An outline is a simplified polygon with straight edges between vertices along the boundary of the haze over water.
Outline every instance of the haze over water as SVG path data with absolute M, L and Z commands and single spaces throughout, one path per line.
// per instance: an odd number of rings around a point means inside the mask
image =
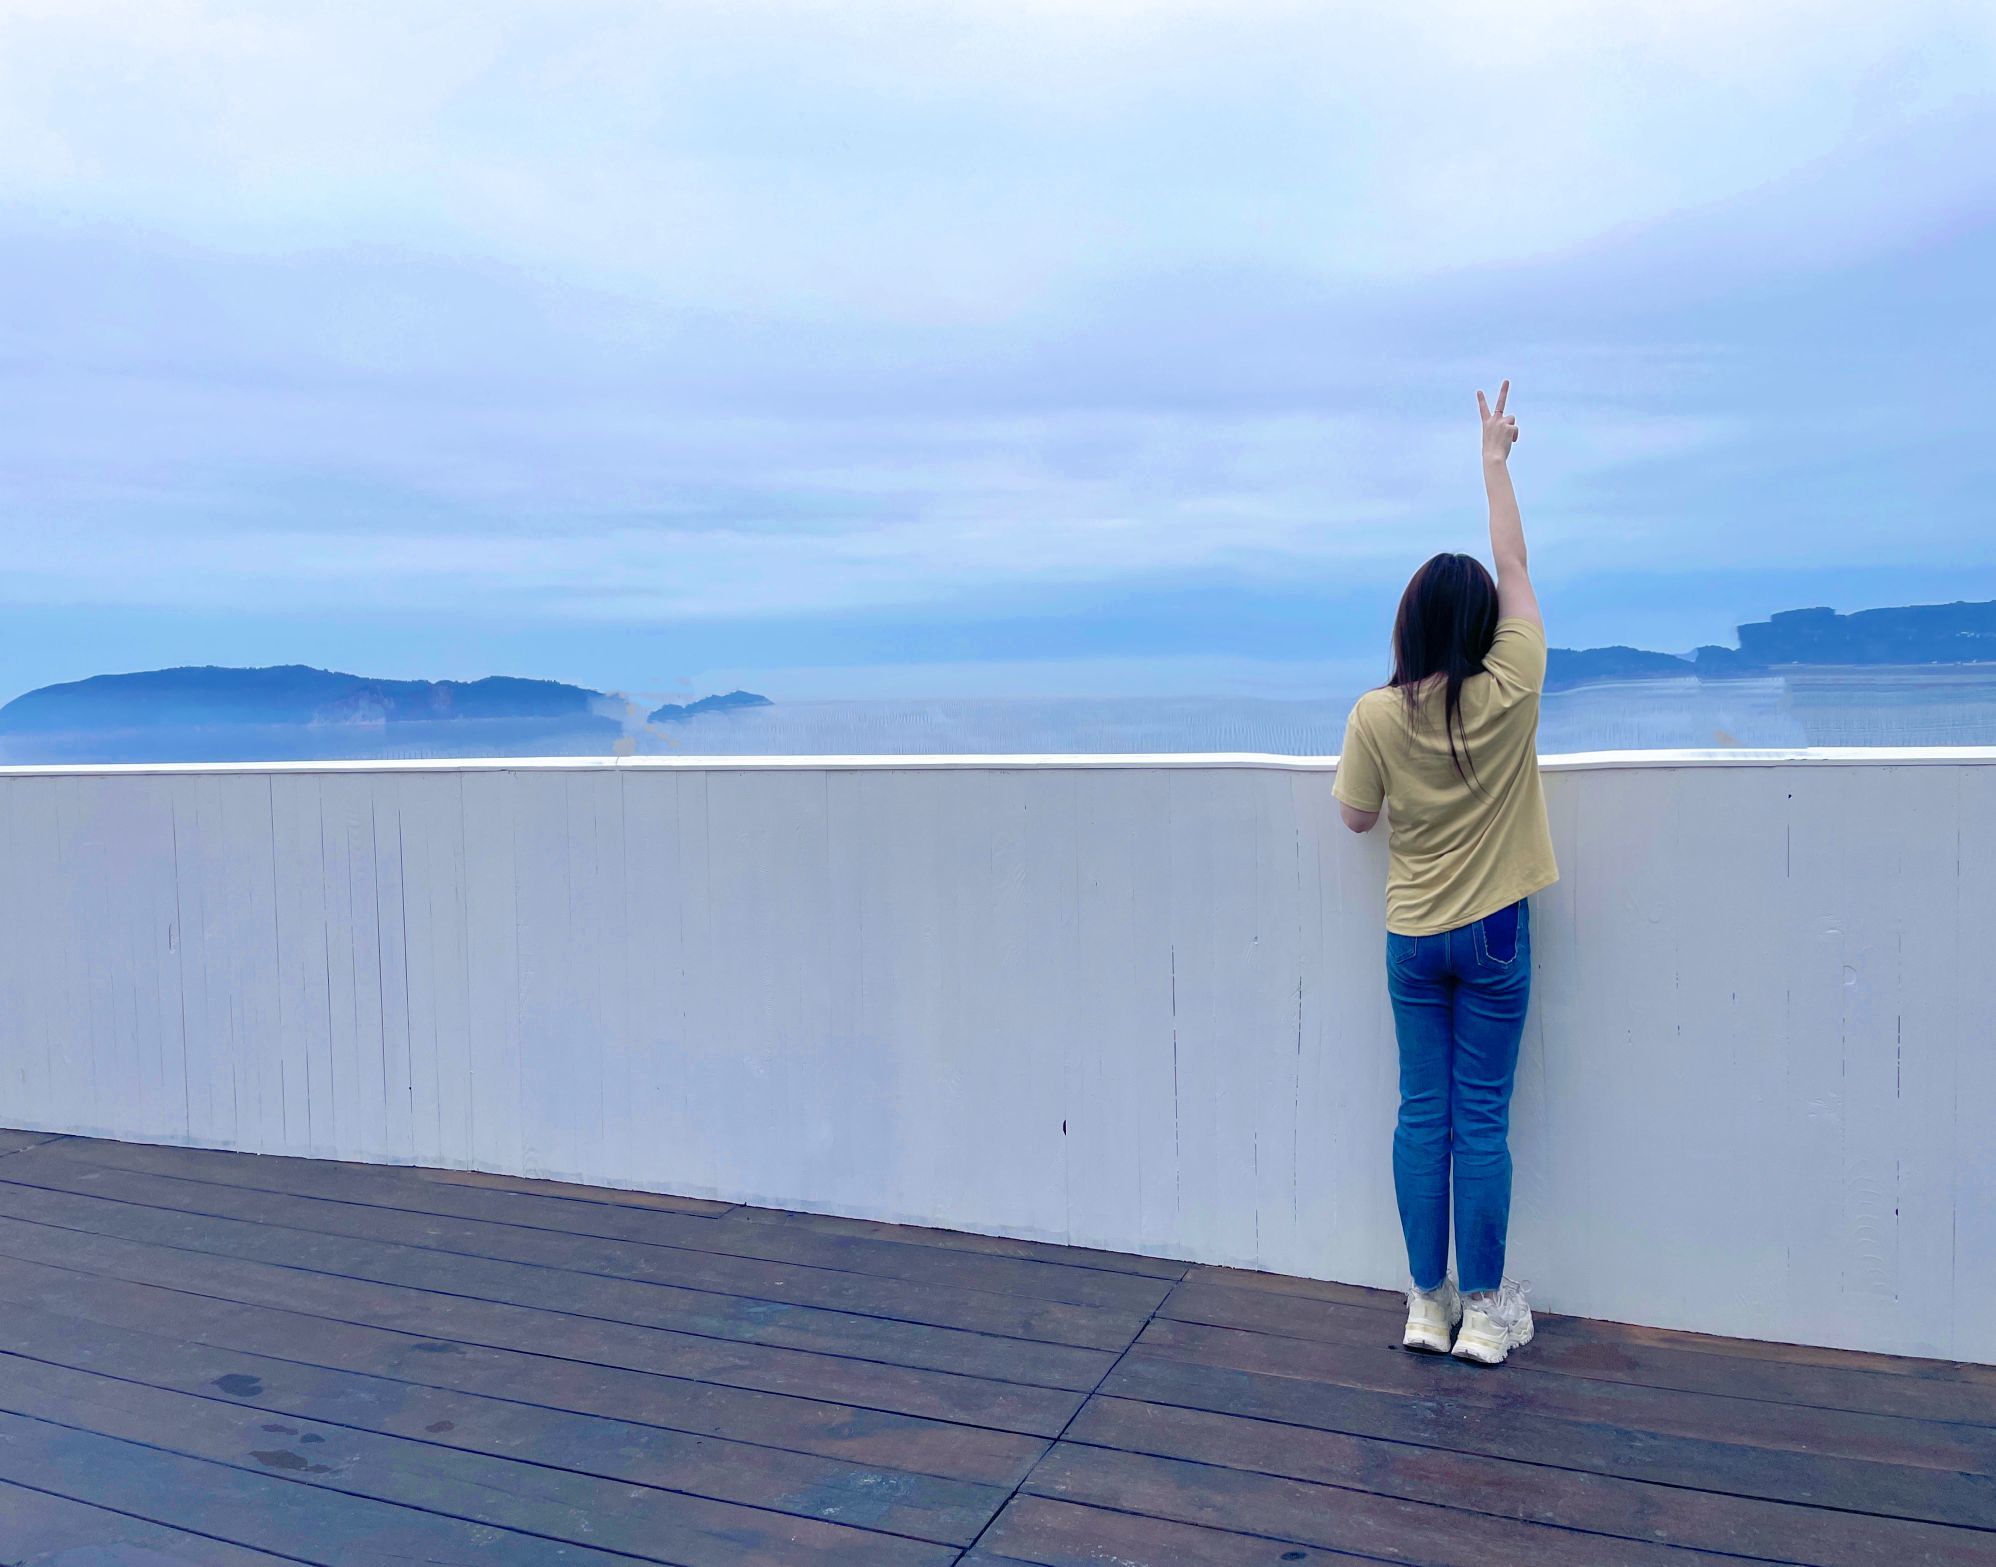
M 1086 697 L 806 700 L 661 724 L 626 723 L 623 748 L 628 754 L 701 756 L 1256 752 L 1305 756 L 1336 755 L 1353 693 L 1325 699 Z M 1726 681 L 1656 680 L 1601 684 L 1547 694 L 1542 705 L 1540 753 L 1546 755 L 1602 750 L 1996 745 L 1996 665 L 1937 669 L 1816 670 Z M 616 737 L 546 721 L 456 721 L 447 723 L 243 725 L 96 734 L 0 736 L 0 764 L 338 760 L 611 755 L 620 749 Z
M 673 729 L 668 750 L 688 754 L 850 754 L 1252 752 L 1331 756 L 1340 749 L 1351 696 L 1325 701 L 1188 698 L 804 702 L 694 720 Z M 1544 755 L 1596 750 L 1746 747 L 1996 745 L 1996 667 L 1970 669 L 1826 671 L 1719 682 L 1684 679 L 1605 684 L 1547 694 L 1541 711 L 1540 752 Z

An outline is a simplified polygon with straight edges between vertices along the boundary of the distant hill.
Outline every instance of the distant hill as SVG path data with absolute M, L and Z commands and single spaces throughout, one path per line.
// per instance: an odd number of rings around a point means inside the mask
M 648 715 L 648 722 L 669 722 L 682 721 L 702 714 L 773 705 L 767 697 L 741 690 L 737 690 L 729 693 L 702 698 L 687 704 L 663 704 Z
M 1908 666 L 1996 663 L 1996 601 L 1879 608 L 1844 615 L 1823 606 L 1787 611 L 1738 627 L 1739 647 L 1700 646 L 1691 658 L 1625 647 L 1549 650 L 1547 688 L 1552 691 L 1605 681 L 1695 676 L 1712 680 L 1760 674 L 1782 667 Z
M 0 707 L 0 733 L 16 734 L 225 725 L 297 725 L 342 723 L 397 723 L 462 719 L 590 718 L 600 692 L 551 681 L 496 676 L 471 682 L 373 679 L 296 665 L 256 669 L 205 666 L 100 676 L 36 689 Z
M 98 676 L 34 690 L 0 707 L 0 734 L 35 735 L 198 729 L 218 726 L 429 725 L 459 721 L 557 721 L 567 728 L 619 733 L 622 726 L 599 706 L 605 693 L 554 681 L 495 676 L 471 682 L 376 679 L 294 665 L 255 669 L 206 666 Z M 666 704 L 649 715 L 650 722 L 671 722 L 710 712 L 771 705 L 765 696 L 739 690 L 683 704 Z
M 1682 657 L 1617 645 L 1601 648 L 1581 649 L 1549 648 L 1546 689 L 1557 690 L 1601 682 L 1651 678 L 1687 678 L 1697 673 L 1692 662 Z
M 1739 648 L 1700 646 L 1695 655 L 1699 675 L 1708 677 L 1761 672 L 1784 665 L 1902 665 L 1996 663 L 1996 601 L 1881 608 L 1842 614 L 1821 606 L 1776 613 L 1767 620 L 1738 627 Z

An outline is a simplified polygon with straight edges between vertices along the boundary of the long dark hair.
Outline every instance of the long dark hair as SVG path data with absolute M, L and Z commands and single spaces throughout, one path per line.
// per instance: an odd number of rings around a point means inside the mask
M 1410 723 L 1419 726 L 1424 683 L 1439 675 L 1445 684 L 1444 727 L 1452 762 L 1467 785 L 1473 769 L 1460 713 L 1462 683 L 1481 670 L 1494 638 L 1497 621 L 1497 592 L 1489 571 L 1472 555 L 1444 552 L 1431 558 L 1414 573 L 1400 601 L 1393 632 L 1394 669 L 1388 685 L 1401 693 L 1408 705 Z

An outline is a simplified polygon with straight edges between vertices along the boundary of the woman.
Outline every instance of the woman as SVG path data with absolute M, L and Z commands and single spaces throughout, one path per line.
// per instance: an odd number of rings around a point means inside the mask
M 1557 879 L 1534 748 L 1547 649 L 1507 462 L 1517 432 L 1505 381 L 1493 411 L 1478 391 L 1495 581 L 1472 555 L 1438 554 L 1416 572 L 1402 596 L 1394 629 L 1394 670 L 1388 686 L 1365 694 L 1352 710 L 1334 787 L 1347 826 L 1364 833 L 1388 810 L 1387 969 L 1399 1048 L 1401 1103 L 1393 1150 L 1395 1189 L 1412 1278 L 1404 1343 L 1411 1349 L 1448 1352 L 1466 1359 L 1494 1366 L 1533 1336 L 1523 1286 L 1503 1277 L 1511 1182 L 1507 1137 L 1509 1106 L 1530 984 L 1529 896 Z M 1451 1179 L 1459 1286 L 1449 1278 Z

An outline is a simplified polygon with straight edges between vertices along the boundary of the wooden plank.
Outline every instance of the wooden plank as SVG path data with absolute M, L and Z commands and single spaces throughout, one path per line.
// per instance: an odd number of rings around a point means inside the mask
M 308 1557 L 287 1553 L 280 1555 L 244 1548 L 215 1538 L 173 1529 L 118 1512 L 0 1481 L 0 1561 L 25 1567 L 45 1563 L 58 1567 L 71 1562 L 77 1567 L 165 1567 L 169 1563 L 192 1563 L 202 1567 L 265 1567 L 309 1561 Z
M 1236 1267 L 1196 1264 L 1188 1269 L 1184 1279 L 1187 1284 L 1218 1284 L 1234 1288 L 1251 1289 L 1312 1299 L 1338 1300 L 1385 1310 L 1405 1311 L 1405 1298 L 1401 1291 Z
M 645 1284 L 647 1290 L 629 1298 L 647 1303 L 645 1321 L 672 1304 L 683 1305 L 693 1318 L 678 1325 L 721 1333 L 719 1312 L 736 1311 L 751 1338 L 802 1327 L 810 1318 L 769 1312 L 768 1303 L 778 1302 L 943 1329 L 958 1329 L 1093 1352 L 1122 1350 L 1146 1320 L 1135 1312 L 1027 1301 L 1011 1296 L 608 1240 L 547 1230 L 441 1217 L 107 1168 L 67 1159 L 39 1161 L 8 1173 L 9 1182 L 114 1198 L 189 1213 L 234 1218 L 333 1235 L 420 1247 L 446 1254 L 502 1260 Z M 1099 1352 L 1077 1357 L 1055 1357 L 1053 1364 L 1086 1377 L 1072 1386 L 1090 1387 L 1108 1365 Z M 735 1297 L 761 1303 L 750 1309 L 730 1304 Z M 1033 1364 L 1030 1353 L 1007 1376 Z
M 787 1567 L 946 1567 L 958 1553 L 948 1545 L 910 1541 L 839 1524 L 684 1495 L 307 1419 L 273 1422 L 266 1412 L 10 1356 L 0 1357 L 0 1410 L 246 1473 L 275 1472 L 304 1489 L 387 1503 L 520 1536 L 683 1567 L 734 1567 L 744 1559 Z
M 628 1207 L 711 1216 L 736 1210 L 736 1205 L 715 1200 L 506 1175 L 470 1170 L 405 1166 L 406 1175 L 422 1180 L 616 1207 Z
M 941 1543 L 968 1544 L 1010 1493 L 1007 1486 L 957 1481 L 901 1469 L 856 1464 L 761 1444 L 692 1435 L 629 1422 L 415 1385 L 392 1378 L 324 1368 L 153 1333 L 121 1329 L 14 1301 L 0 1320 L 0 1347 L 6 1354 L 262 1411 L 630 1484 Z
M 1307 1342 L 1399 1345 L 1404 1324 L 1404 1307 L 1384 1310 L 1336 1299 L 1211 1283 L 1188 1283 L 1180 1285 L 1157 1311 L 1160 1319 L 1263 1334 Z
M 929 1324 L 898 1317 L 797 1305 L 613 1275 L 580 1264 L 619 1267 L 620 1258 L 575 1256 L 588 1246 L 544 1233 L 499 1230 L 496 1240 L 431 1233 L 419 1218 L 348 1205 L 320 1204 L 302 1215 L 300 1199 L 51 1161 L 0 1176 L 0 1205 L 16 1190 L 78 1196 L 105 1209 L 77 1210 L 64 1220 L 95 1230 L 321 1273 L 725 1340 L 848 1356 L 870 1361 L 1084 1392 L 1094 1387 L 1113 1359 L 1111 1352 Z M 485 1247 L 515 1241 L 515 1257 L 483 1255 Z
M 257 1473 L 106 1437 L 77 1427 L 0 1411 L 0 1479 L 90 1504 L 126 1509 L 154 1523 L 285 1556 L 304 1546 L 307 1559 L 334 1567 L 407 1567 L 411 1560 L 442 1567 L 628 1567 L 630 1557 L 461 1520 L 301 1483 L 290 1470 Z
M 1978 1531 L 1643 1482 L 1518 1459 L 1505 1459 L 1213 1412 L 1097 1396 L 1068 1429 L 1067 1440 L 1314 1482 L 1478 1512 L 1750 1558 L 1804 1562 L 1823 1567 L 1871 1567 L 1880 1562 L 1922 1563 L 1930 1567 L 1978 1567 L 1988 1559 L 1989 1536 Z
M 803 1228 L 821 1233 L 885 1240 L 1115 1272 L 1174 1282 L 1183 1277 L 1190 1264 L 1172 1259 L 1008 1236 L 903 1224 L 823 1213 L 744 1206 L 732 1208 L 731 1217 Z
M 1006 1508 L 979 1543 L 1002 1555 L 1046 1567 L 1198 1567 L 1324 1567 L 1378 1560 L 1313 1546 L 1274 1535 L 1227 1532 L 1036 1496 L 1020 1496 Z
M 1996 1431 L 1963 1424 L 1808 1407 L 1548 1374 L 1490 1377 L 1452 1358 L 1410 1355 L 1391 1345 L 1319 1343 L 1159 1319 L 1140 1336 L 1137 1352 L 1223 1368 L 1421 1398 L 1446 1398 L 1453 1407 L 1516 1411 L 1610 1424 L 1627 1430 L 1726 1440 L 1762 1447 L 1985 1475 L 1996 1474 Z
M 870 1468 L 915 1473 L 1010 1490 L 1045 1449 L 1044 1440 L 999 1431 L 854 1407 L 824 1399 L 762 1392 L 568 1360 L 552 1355 L 487 1348 L 264 1306 L 244 1305 L 190 1290 L 136 1283 L 81 1271 L 58 1235 L 39 1264 L 0 1253 L 0 1300 L 70 1318 L 318 1369 L 359 1373 L 415 1389 L 440 1389 L 540 1409 L 598 1416 L 635 1426 L 786 1450 Z M 247 1385 L 220 1379 L 215 1386 L 231 1396 L 247 1396 Z
M 574 1203 L 524 1194 L 502 1193 L 418 1181 L 392 1168 L 70 1138 L 53 1146 L 98 1164 L 311 1196 L 513 1223 L 771 1261 L 803 1264 L 916 1282 L 926 1281 L 1079 1305 L 1150 1313 L 1168 1292 L 1170 1280 L 1022 1258 L 979 1254 L 907 1240 L 846 1236 L 740 1219 L 731 1213 L 709 1218 Z
M 1634 1344 L 1689 1353 L 1972 1383 L 1996 1388 L 1996 1365 L 1714 1335 L 1558 1313 L 1534 1312 L 1541 1332 L 1604 1345 Z M 1403 1321 L 1406 1304 L 1402 1292 L 1241 1269 L 1196 1265 L 1189 1269 L 1184 1282 L 1191 1286 L 1209 1285 L 1343 1303 L 1386 1313 Z
M 1071 1417 L 1083 1394 L 949 1372 L 880 1364 L 846 1356 L 727 1341 L 542 1309 L 434 1293 L 417 1286 L 388 1284 L 154 1244 L 139 1237 L 221 1224 L 226 1221 L 192 1220 L 16 1186 L 0 1188 L 0 1212 L 10 1251 L 19 1247 L 16 1221 L 58 1226 L 71 1253 L 139 1282 L 176 1283 L 255 1304 L 284 1306 L 458 1342 L 559 1354 L 566 1358 L 758 1389 L 834 1399 L 858 1406 L 990 1426 L 1032 1435 L 1053 1435 Z
M 1761 1400 L 1781 1404 L 1996 1425 L 1996 1388 L 1949 1378 L 1896 1376 L 1869 1370 L 1697 1353 L 1652 1346 L 1638 1338 L 1558 1331 L 1550 1316 L 1535 1319 L 1543 1331 L 1510 1364 L 1521 1372 L 1548 1373 Z M 1159 1311 L 1172 1320 L 1317 1342 L 1398 1345 L 1403 1313 L 1208 1283 L 1180 1287 Z
M 1030 1494 L 1188 1524 L 1267 1536 L 1376 1559 L 1417 1561 L 1435 1567 L 1483 1567 L 1492 1562 L 1528 1563 L 1539 1567 L 1600 1567 L 1609 1560 L 1632 1567 L 1690 1567 L 1729 1560 L 1706 1552 L 1573 1530 L 1569 1527 L 1379 1495 L 1220 1466 L 1062 1442 L 1054 1447 L 1025 1483 Z
M 1996 1389 L 1996 1365 L 1936 1358 L 1912 1357 L 1784 1342 L 1733 1338 L 1548 1312 L 1544 1317 L 1547 1333 L 1565 1339 L 1608 1346 L 1633 1345 L 1691 1355 L 1715 1356 L 1776 1364 L 1863 1372 L 1868 1374 L 1958 1383 L 1979 1389 Z
M 1985 1529 L 1996 1528 L 1996 1495 L 1983 1475 L 1738 1444 L 1664 1433 L 1626 1430 L 1610 1423 L 1545 1415 L 1527 1406 L 1497 1409 L 1462 1398 L 1418 1397 L 1192 1364 L 1132 1351 L 1105 1380 L 1104 1394 L 1503 1458 L 1517 1459 L 1668 1485 Z

